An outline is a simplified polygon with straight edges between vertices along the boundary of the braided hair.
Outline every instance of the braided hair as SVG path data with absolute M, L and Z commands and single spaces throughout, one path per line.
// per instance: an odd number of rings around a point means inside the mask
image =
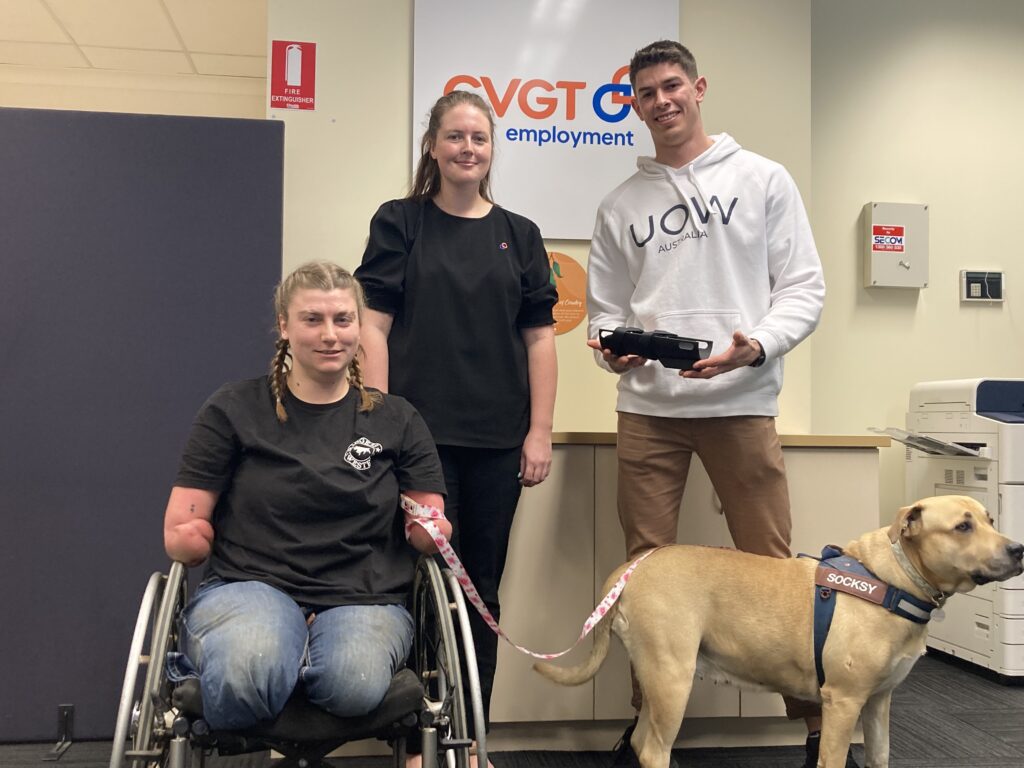
M 339 289 L 352 291 L 356 301 L 358 315 L 361 321 L 366 304 L 362 287 L 352 274 L 343 268 L 330 262 L 310 262 L 300 266 L 281 281 L 274 292 L 274 309 L 276 318 L 286 318 L 291 299 L 297 290 L 312 289 L 327 291 Z M 288 341 L 279 336 L 275 345 L 275 352 L 270 363 L 270 384 L 275 403 L 275 411 L 279 422 L 284 423 L 288 418 L 283 403 L 283 395 L 287 387 L 287 375 L 290 370 L 291 355 Z M 371 411 L 382 399 L 380 393 L 367 390 L 363 383 L 361 369 L 357 358 L 361 349 L 350 363 L 348 369 L 349 384 L 358 389 L 360 394 L 359 412 Z
M 282 403 L 282 398 L 286 383 L 287 372 L 290 368 L 289 362 L 291 357 L 287 340 L 280 338 L 275 342 L 275 353 L 271 361 L 270 374 L 270 384 L 275 403 L 275 411 L 279 422 L 284 423 L 288 418 Z

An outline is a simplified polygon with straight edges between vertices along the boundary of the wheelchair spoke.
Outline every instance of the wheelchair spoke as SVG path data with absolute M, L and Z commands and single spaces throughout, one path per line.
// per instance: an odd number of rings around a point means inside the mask
M 451 768 L 468 768 L 470 742 L 466 722 L 466 711 L 463 695 L 459 652 L 452 617 L 451 605 L 437 564 L 431 558 L 422 558 L 418 567 L 414 588 L 414 615 L 418 629 L 414 654 L 414 667 L 426 691 L 426 708 L 432 715 L 432 727 L 437 728 L 439 748 L 445 750 L 445 760 Z

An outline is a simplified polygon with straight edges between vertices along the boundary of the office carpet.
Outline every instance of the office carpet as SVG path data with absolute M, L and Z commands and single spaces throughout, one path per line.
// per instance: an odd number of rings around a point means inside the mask
M 931 654 L 920 660 L 902 686 L 894 693 L 891 716 L 891 768 L 1024 768 L 1024 685 L 1003 685 L 951 658 Z M 675 750 L 674 757 L 680 768 L 799 768 L 803 759 L 803 747 L 695 749 Z M 107 768 L 110 756 L 110 742 L 76 742 L 58 763 L 45 763 L 42 759 L 52 745 L 38 744 L 0 745 L 0 768 Z M 495 768 L 611 768 L 612 752 L 519 751 L 491 753 Z M 268 754 L 225 758 L 214 757 L 207 760 L 207 768 L 272 768 Z M 387 757 L 332 759 L 337 768 L 387 768 L 391 761 Z M 854 755 L 863 767 L 863 748 L 854 747 Z

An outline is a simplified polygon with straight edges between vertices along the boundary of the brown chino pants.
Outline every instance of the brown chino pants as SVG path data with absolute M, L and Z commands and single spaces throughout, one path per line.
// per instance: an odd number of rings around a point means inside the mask
M 692 456 L 698 455 L 721 502 L 727 525 L 737 550 L 775 557 L 790 558 L 791 522 L 789 494 L 781 445 L 773 417 L 751 416 L 699 418 L 670 418 L 619 412 L 618 417 L 618 509 L 629 561 L 647 549 L 676 542 L 680 508 Z M 783 697 L 790 719 L 821 715 L 818 704 Z M 642 699 L 634 677 L 633 706 L 638 710 Z

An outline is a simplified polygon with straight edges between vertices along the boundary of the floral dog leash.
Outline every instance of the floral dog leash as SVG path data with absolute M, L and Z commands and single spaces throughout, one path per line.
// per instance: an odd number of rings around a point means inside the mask
M 407 538 L 413 525 L 419 525 L 428 532 L 438 549 L 441 556 L 451 569 L 467 598 L 493 632 L 504 639 L 521 652 L 538 659 L 553 659 L 569 653 L 588 635 L 616 602 L 633 572 L 642 561 L 656 550 L 652 549 L 644 553 L 631 563 L 585 621 L 580 635 L 571 647 L 557 653 L 537 653 L 515 643 L 501 628 L 482 600 L 447 538 L 441 532 L 434 521 L 444 518 L 443 512 L 435 507 L 419 504 L 403 494 L 400 507 L 414 520 L 406 523 L 406 534 Z

